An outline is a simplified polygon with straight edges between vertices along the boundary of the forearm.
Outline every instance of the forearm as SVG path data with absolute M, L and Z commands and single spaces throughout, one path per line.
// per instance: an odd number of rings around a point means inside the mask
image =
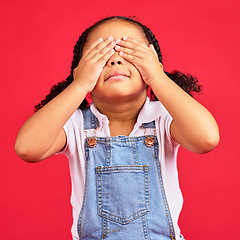
M 88 92 L 91 92 L 94 88 L 104 67 L 109 59 L 115 52 L 113 49 L 116 44 L 111 37 L 104 40 L 100 38 L 92 43 L 83 51 L 81 59 L 73 72 L 73 77 L 74 81 L 63 91 L 30 118 L 27 121 L 20 130 L 16 140 L 15 149 L 18 155 L 26 161 L 39 161 L 50 156 L 60 149 L 59 148 L 63 147 L 66 141 L 66 137 L 63 130 L 63 126 L 82 102 Z
M 144 82 L 151 87 L 156 96 L 162 103 L 171 115 L 173 119 L 170 130 L 172 135 L 175 140 L 188 149 L 195 152 L 206 152 L 212 149 L 218 143 L 219 137 L 217 124 L 211 114 L 200 104 L 196 101 L 170 79 L 164 72 L 161 63 L 159 62 L 158 55 L 152 44 L 148 45 L 133 38 L 128 37 L 120 41 L 118 41 L 116 49 L 121 57 L 133 64 L 139 71 Z
M 207 152 L 214 148 L 217 144 L 219 140 L 219 136 L 218 127 L 215 120 L 208 110 L 195 100 L 170 79 L 163 71 L 159 77 L 160 78 L 150 84 L 154 92 L 157 97 L 165 107 L 173 118 L 173 121 L 171 131 L 172 137 L 189 150 L 200 153 Z
M 57 137 L 62 129 L 64 125 L 81 103 L 85 97 L 87 92 L 82 88 L 78 86 L 74 83 L 72 83 L 62 92 L 43 107 L 25 122 L 19 132 L 16 141 L 15 147 L 16 151 L 19 155 L 26 156 L 26 158 L 39 158 L 49 150 L 54 143 Z

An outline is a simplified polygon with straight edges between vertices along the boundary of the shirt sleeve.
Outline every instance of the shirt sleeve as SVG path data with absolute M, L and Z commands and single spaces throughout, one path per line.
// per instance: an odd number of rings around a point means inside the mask
M 164 126 L 166 133 L 165 137 L 166 145 L 169 146 L 169 147 L 173 152 L 175 148 L 179 146 L 179 143 L 174 139 L 173 138 L 171 135 L 170 131 L 170 127 L 173 120 L 172 116 L 169 114 L 167 110 L 166 110 L 164 114 Z
M 66 144 L 63 150 L 56 154 L 63 154 L 67 156 L 67 157 L 75 154 L 78 145 L 78 147 L 80 146 L 79 142 L 81 138 L 80 136 L 81 134 L 81 126 L 82 126 L 81 122 L 82 117 L 81 116 L 82 114 L 80 110 L 78 110 L 73 113 L 73 114 L 68 120 L 63 127 L 64 130 L 66 135 Z

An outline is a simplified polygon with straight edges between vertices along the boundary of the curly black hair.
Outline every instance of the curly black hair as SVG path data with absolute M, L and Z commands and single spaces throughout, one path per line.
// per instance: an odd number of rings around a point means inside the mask
M 97 22 L 93 25 L 86 29 L 79 38 L 74 47 L 73 53 L 73 57 L 70 74 L 65 81 L 60 82 L 52 87 L 49 94 L 39 104 L 35 106 L 35 112 L 37 111 L 45 105 L 60 93 L 73 82 L 73 70 L 77 67 L 82 55 L 83 48 L 86 42 L 89 33 L 95 29 L 99 25 L 111 20 L 116 19 L 126 21 L 135 24 L 140 27 L 143 31 L 149 43 L 153 45 L 157 53 L 159 61 L 162 63 L 162 56 L 159 44 L 156 38 L 150 29 L 135 19 L 135 17 L 112 16 L 103 19 Z M 175 70 L 170 73 L 165 71 L 168 77 L 174 81 L 178 85 L 191 96 L 193 92 L 201 92 L 202 86 L 198 84 L 198 79 L 190 74 L 185 74 L 176 70 Z M 90 105 L 86 98 L 83 101 L 78 108 L 83 109 Z M 150 94 L 151 100 L 158 100 L 151 89 Z

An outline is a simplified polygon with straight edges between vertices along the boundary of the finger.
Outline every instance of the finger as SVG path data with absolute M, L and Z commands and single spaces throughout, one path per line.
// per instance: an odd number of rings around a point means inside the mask
M 148 49 L 148 43 L 141 41 L 135 39 L 130 37 L 124 36 L 123 39 L 123 41 L 130 42 L 128 43 L 138 44 L 146 49 Z
M 145 43 L 129 37 L 126 37 L 126 36 L 121 39 L 117 39 L 116 42 L 119 46 L 121 46 L 132 49 L 137 49 L 144 52 L 144 51 L 149 50 L 148 47 L 149 46 Z
M 100 50 L 95 53 L 96 54 L 92 56 L 91 59 L 96 62 L 100 59 L 102 58 L 105 59 L 105 57 L 104 56 L 112 50 L 114 50 L 114 51 L 111 51 L 114 53 L 115 51 L 114 49 L 114 48 L 116 44 L 115 40 L 114 42 L 113 40 L 112 42 L 108 44 L 108 45 L 104 47 Z
M 97 53 L 101 51 L 107 46 L 111 43 L 115 41 L 113 41 L 113 37 L 109 36 L 111 37 L 108 37 L 108 38 L 104 40 L 100 38 L 101 39 L 96 40 L 99 41 L 95 46 L 94 42 L 93 45 L 94 47 L 90 49 L 89 50 L 86 56 L 86 58 L 89 58 L 87 59 L 91 58 Z M 109 45 L 112 47 L 114 47 L 115 42 L 113 45 L 114 46 Z
M 145 54 L 144 52 L 136 50 L 137 49 L 133 49 L 122 47 L 121 47 L 117 45 L 116 47 L 115 45 L 115 50 L 118 52 L 122 52 L 127 54 L 130 55 L 140 58 L 144 58 Z
M 105 54 L 100 57 L 95 59 L 96 63 L 102 63 L 103 65 L 104 66 L 110 58 L 115 52 L 115 50 L 113 49 L 109 49 Z
M 104 39 L 100 38 L 99 39 L 93 42 L 87 49 L 88 50 L 85 50 L 83 55 L 81 56 L 84 57 L 85 56 L 94 48 L 100 43 L 104 41 L 102 40 Z
M 119 52 L 119 55 L 129 62 L 136 66 L 138 66 L 141 62 L 143 60 L 137 57 L 123 52 Z

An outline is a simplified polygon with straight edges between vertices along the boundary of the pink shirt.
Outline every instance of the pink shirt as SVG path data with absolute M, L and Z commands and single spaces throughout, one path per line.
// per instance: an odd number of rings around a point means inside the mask
M 179 185 L 176 158 L 179 145 L 176 141 L 174 141 L 170 134 L 170 125 L 173 119 L 167 111 L 159 101 L 151 101 L 147 97 L 145 104 L 140 112 L 136 123 L 129 137 L 133 137 L 144 136 L 144 131 L 141 127 L 143 123 L 151 122 L 155 120 L 156 132 L 156 137 L 158 138 L 159 146 L 159 158 L 161 165 L 163 182 L 174 226 L 176 237 L 177 240 L 179 239 L 180 230 L 178 226 L 178 218 L 182 208 L 183 200 Z M 86 136 L 83 129 L 83 118 L 82 111 L 78 108 L 64 126 L 64 128 L 67 138 L 67 144 L 65 148 L 61 153 L 65 154 L 69 160 L 70 172 L 72 184 L 72 189 L 71 202 L 73 209 L 73 216 L 72 235 L 74 240 L 79 239 L 77 231 L 77 223 L 83 200 L 85 180 L 85 159 L 84 144 Z M 99 125 L 97 131 L 97 137 L 110 137 L 109 122 L 108 118 L 97 110 L 94 103 L 90 106 L 91 110 L 98 120 Z M 90 129 L 87 132 L 87 136 L 91 137 L 95 135 L 94 130 Z M 147 135 L 154 134 L 154 129 L 151 128 L 147 128 Z

